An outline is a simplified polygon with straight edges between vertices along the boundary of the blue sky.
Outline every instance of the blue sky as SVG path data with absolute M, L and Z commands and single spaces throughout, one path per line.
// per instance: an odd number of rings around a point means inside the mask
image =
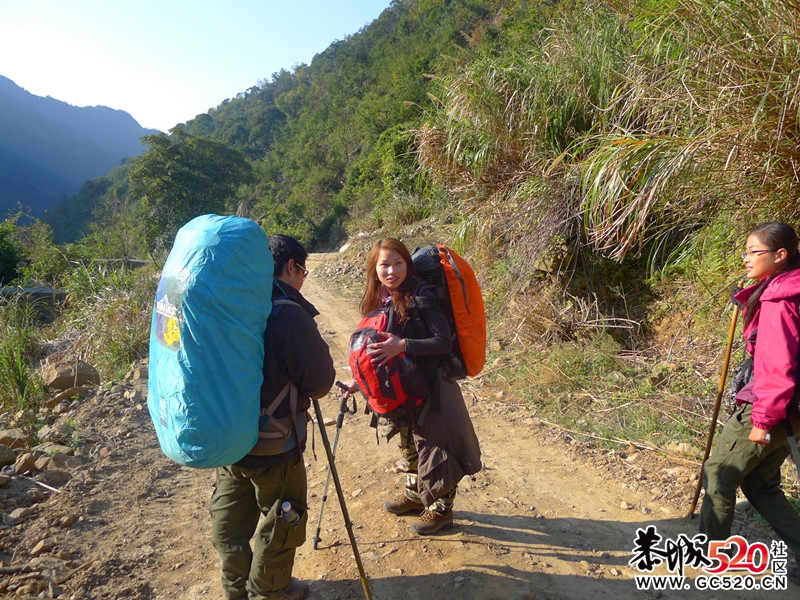
M 226 99 L 270 79 L 273 73 L 310 61 L 333 42 L 353 34 L 377 18 L 392 0 L 0 0 L 0 73 L 34 95 L 52 97 L 76 106 L 104 105 L 129 112 L 142 126 L 166 130 L 214 107 Z

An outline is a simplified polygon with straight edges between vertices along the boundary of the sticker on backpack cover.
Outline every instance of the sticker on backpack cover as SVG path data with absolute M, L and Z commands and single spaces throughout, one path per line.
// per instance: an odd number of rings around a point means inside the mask
M 185 320 L 183 314 L 183 301 L 190 275 L 188 271 L 182 270 L 174 276 L 168 276 L 162 277 L 159 283 L 156 295 L 154 332 L 155 338 L 159 343 L 173 351 L 178 351 L 181 346 L 181 328 Z

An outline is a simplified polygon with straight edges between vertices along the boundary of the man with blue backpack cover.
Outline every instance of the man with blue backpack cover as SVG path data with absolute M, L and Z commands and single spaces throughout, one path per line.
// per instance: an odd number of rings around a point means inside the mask
M 296 549 L 304 543 L 307 520 L 307 479 L 303 455 L 311 400 L 324 396 L 334 384 L 335 368 L 328 348 L 313 319 L 319 312 L 299 293 L 308 272 L 305 267 L 308 253 L 298 241 L 288 235 L 278 234 L 268 237 L 269 248 L 274 260 L 274 277 L 272 285 L 272 308 L 264 337 L 265 352 L 261 393 L 261 415 L 258 442 L 239 462 L 218 469 L 219 480 L 211 500 L 212 541 L 222 560 L 222 586 L 226 599 L 242 598 L 252 600 L 301 600 L 307 596 L 308 585 L 291 577 Z M 286 501 L 291 505 L 291 510 L 285 510 Z M 254 536 L 252 551 L 249 542 Z

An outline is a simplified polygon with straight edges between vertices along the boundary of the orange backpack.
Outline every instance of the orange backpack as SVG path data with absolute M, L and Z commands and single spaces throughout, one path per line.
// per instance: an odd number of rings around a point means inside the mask
M 434 244 L 415 249 L 411 257 L 420 280 L 434 285 L 437 298 L 448 320 L 454 340 L 448 370 L 448 377 L 454 380 L 477 375 L 483 368 L 486 358 L 486 321 L 484 304 L 477 279 L 470 265 L 453 250 L 442 244 Z

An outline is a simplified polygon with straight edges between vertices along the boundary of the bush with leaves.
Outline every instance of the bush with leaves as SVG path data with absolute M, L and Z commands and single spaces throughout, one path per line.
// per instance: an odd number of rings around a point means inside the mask
M 252 181 L 252 170 L 242 153 L 224 143 L 190 135 L 176 129 L 173 135 L 160 134 L 142 137 L 150 149 L 139 157 L 130 169 L 130 198 L 139 205 L 139 220 L 144 238 L 150 251 L 157 254 L 168 251 L 179 228 L 194 217 L 208 213 L 229 214 L 235 210 L 234 201 L 238 187 Z
M 53 234 L 50 226 L 37 219 L 24 226 L 20 227 L 20 243 L 23 259 L 21 264 L 22 278 L 27 284 L 36 285 L 42 285 L 57 289 L 62 287 L 64 278 L 72 268 L 71 262 L 75 257 L 71 255 L 73 249 L 67 245 L 58 245 L 53 243 Z
M 20 252 L 14 242 L 13 235 L 15 228 L 13 221 L 8 220 L 0 224 L 0 286 L 9 284 L 15 280 L 19 275 Z
M 112 380 L 125 374 L 132 362 L 147 356 L 149 348 L 149 335 L 153 303 L 157 284 L 157 277 L 153 265 L 132 270 L 123 264 L 116 264 L 112 267 L 107 263 L 89 262 L 75 269 L 66 282 L 69 308 L 59 320 L 59 327 L 63 330 L 77 331 L 79 340 L 73 351 L 98 368 L 104 380 Z
M 35 361 L 38 357 L 38 341 L 37 319 L 35 306 L 20 294 L 0 299 L 0 407 L 4 410 L 30 410 L 35 412 L 42 397 L 43 386 L 35 371 Z

